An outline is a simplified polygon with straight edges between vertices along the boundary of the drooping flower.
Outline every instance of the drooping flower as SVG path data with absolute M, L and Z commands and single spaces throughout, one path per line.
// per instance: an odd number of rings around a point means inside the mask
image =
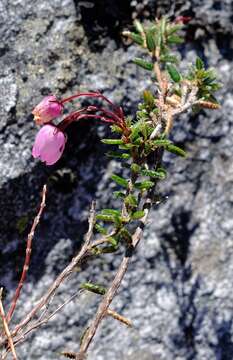
M 47 96 L 36 106 L 32 112 L 32 115 L 33 113 L 36 124 L 41 125 L 49 122 L 55 118 L 61 115 L 63 111 L 63 105 L 54 95 L 51 95 Z
M 64 150 L 66 141 L 66 137 L 64 133 L 56 127 L 52 125 L 48 124 L 42 127 L 37 134 L 32 151 L 33 158 L 38 158 L 42 161 L 46 163 L 46 165 L 52 165 L 58 161 L 62 155 Z

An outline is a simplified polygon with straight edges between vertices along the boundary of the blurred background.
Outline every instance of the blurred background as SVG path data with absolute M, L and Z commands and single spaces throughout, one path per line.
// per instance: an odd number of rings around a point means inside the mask
M 112 184 L 109 178 L 113 171 L 118 172 L 118 165 L 104 156 L 105 148 L 99 140 L 108 133 L 107 126 L 90 121 L 74 124 L 68 129 L 68 142 L 62 159 L 53 167 L 47 167 L 32 158 L 31 149 L 37 130 L 31 114 L 32 109 L 44 96 L 52 92 L 64 97 L 81 90 L 99 90 L 123 107 L 126 114 L 134 114 L 142 92 L 150 83 L 149 75 L 132 64 L 132 59 L 141 53 L 138 48 L 122 39 L 121 31 L 131 27 L 134 17 L 146 21 L 167 13 L 172 19 L 180 15 L 193 17 L 187 28 L 185 44 L 179 47 L 182 57 L 182 68 L 186 68 L 199 55 L 207 65 L 217 68 L 223 87 L 218 96 L 222 108 L 217 111 L 203 111 L 197 115 L 183 115 L 176 122 L 172 136 L 174 141 L 185 148 L 190 156 L 184 160 L 169 155 L 165 160 L 169 175 L 159 189 L 168 200 L 152 212 L 145 234 L 118 296 L 114 302 L 114 309 L 131 319 L 135 327 L 129 329 L 111 319 L 105 319 L 91 349 L 89 358 L 97 360 L 192 360 L 233 359 L 233 243 L 232 239 L 233 221 L 233 164 L 233 130 L 232 123 L 233 101 L 233 40 L 232 36 L 233 4 L 231 0 L 180 0 L 174 1 L 156 0 L 79 0 L 0 0 L 0 206 L 1 210 L 0 233 L 0 282 L 6 291 L 6 305 L 10 300 L 17 283 L 24 260 L 26 237 L 40 201 L 40 192 L 44 183 L 48 184 L 47 207 L 34 239 L 31 267 L 13 321 L 21 319 L 78 249 L 87 226 L 87 216 L 91 200 L 96 199 L 99 208 L 111 205 Z M 61 359 L 59 353 L 65 349 L 77 351 L 83 330 L 96 309 L 99 299 L 96 295 L 87 294 L 70 304 L 45 327 L 31 336 L 18 350 L 20 359 Z M 97 281 L 107 286 L 119 261 L 118 257 L 113 258 L 109 255 L 90 262 L 76 272 L 62 288 L 54 300 L 55 307 L 75 292 L 83 280 Z

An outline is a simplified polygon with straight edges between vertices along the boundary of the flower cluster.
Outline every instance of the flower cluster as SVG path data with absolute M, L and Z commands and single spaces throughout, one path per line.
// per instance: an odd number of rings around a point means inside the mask
M 64 99 L 60 100 L 54 95 L 50 95 L 46 97 L 36 106 L 32 112 L 37 125 L 42 125 L 42 126 L 37 135 L 33 147 L 32 154 L 34 158 L 38 158 L 49 166 L 54 164 L 59 160 L 63 153 L 67 137 L 64 132 L 67 127 L 74 121 L 80 120 L 84 118 L 98 119 L 104 122 L 117 125 L 123 132 L 127 133 L 128 129 L 125 120 L 122 108 L 114 105 L 111 101 L 99 92 L 90 92 L 86 93 L 79 93 Z M 88 106 L 72 112 L 67 116 L 57 125 L 53 125 L 53 120 L 62 115 L 65 103 L 70 102 L 76 98 L 81 97 L 98 98 L 108 103 L 114 110 L 110 110 L 99 106 Z

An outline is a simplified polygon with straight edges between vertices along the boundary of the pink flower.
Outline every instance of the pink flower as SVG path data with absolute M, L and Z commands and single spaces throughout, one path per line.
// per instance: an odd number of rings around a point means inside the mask
M 50 95 L 46 97 L 33 109 L 32 113 L 34 117 L 36 124 L 41 125 L 48 122 L 62 114 L 63 110 L 63 106 L 54 95 Z
M 34 158 L 41 158 L 39 159 L 47 164 L 45 165 L 52 165 L 58 161 L 62 155 L 65 147 L 66 139 L 65 134 L 55 126 L 48 124 L 42 127 L 37 134 L 34 145 L 32 150 L 32 154 Z

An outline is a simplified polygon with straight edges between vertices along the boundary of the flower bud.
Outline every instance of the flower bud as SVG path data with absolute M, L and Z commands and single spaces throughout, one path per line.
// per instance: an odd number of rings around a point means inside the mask
M 50 96 L 47 96 L 36 106 L 32 112 L 32 115 L 33 113 L 36 124 L 41 125 L 48 122 L 61 115 L 63 110 L 63 104 L 59 102 L 57 98 L 53 95 L 48 95 Z
M 65 147 L 66 139 L 65 134 L 55 126 L 48 124 L 42 127 L 37 134 L 34 145 L 32 150 L 32 154 L 34 158 L 38 158 L 42 161 L 46 163 L 46 165 L 52 165 L 58 161 L 62 155 Z

